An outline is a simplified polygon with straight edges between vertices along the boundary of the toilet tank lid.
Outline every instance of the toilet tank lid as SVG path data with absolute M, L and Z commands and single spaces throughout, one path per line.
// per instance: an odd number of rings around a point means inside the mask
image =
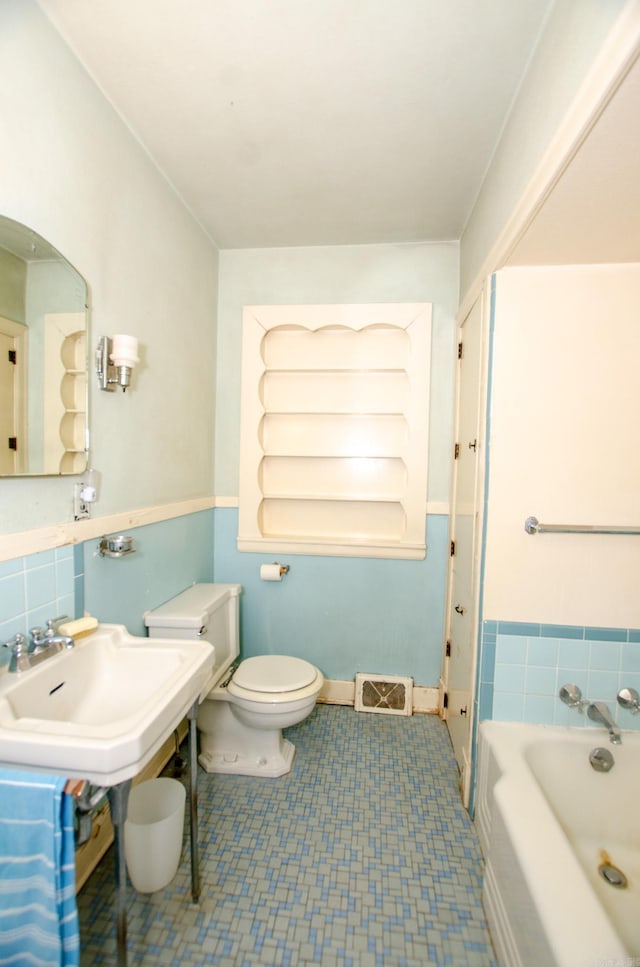
M 238 597 L 242 586 L 235 584 L 198 583 L 191 586 L 173 598 L 158 607 L 144 613 L 144 621 L 147 628 L 199 628 L 207 622 L 209 616 L 231 597 Z

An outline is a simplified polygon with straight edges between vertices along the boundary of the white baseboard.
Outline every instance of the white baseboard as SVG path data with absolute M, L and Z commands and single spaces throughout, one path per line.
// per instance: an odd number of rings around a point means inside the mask
M 346 681 L 325 679 L 323 687 L 318 698 L 319 703 L 354 706 L 355 701 L 355 681 Z M 413 686 L 413 713 L 439 714 L 439 687 L 421 686 Z

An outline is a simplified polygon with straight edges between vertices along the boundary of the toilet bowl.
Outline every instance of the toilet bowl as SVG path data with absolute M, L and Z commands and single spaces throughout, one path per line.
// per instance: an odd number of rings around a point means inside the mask
M 313 710 L 324 679 L 318 668 L 301 659 L 285 656 L 258 656 L 242 661 L 228 684 L 214 688 L 200 706 L 198 725 L 201 731 L 200 763 L 208 772 L 279 777 L 290 770 L 295 750 L 293 744 L 282 735 L 282 730 L 303 721 Z
M 243 660 L 224 678 L 239 656 L 238 604 L 241 587 L 237 585 L 196 584 L 156 609 L 145 614 L 145 623 L 154 636 L 202 638 L 210 641 L 215 650 L 214 669 L 208 684 L 206 696 L 200 705 L 197 722 L 200 733 L 200 763 L 207 772 L 271 777 L 276 778 L 290 771 L 295 751 L 293 744 L 282 735 L 282 730 L 303 721 L 312 712 L 324 681 L 323 675 L 314 665 L 300 658 L 278 655 L 262 655 Z

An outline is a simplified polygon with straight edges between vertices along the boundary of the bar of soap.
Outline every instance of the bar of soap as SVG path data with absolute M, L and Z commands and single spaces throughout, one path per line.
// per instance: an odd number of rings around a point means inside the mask
M 82 636 L 90 633 L 96 630 L 98 623 L 97 619 L 91 616 L 86 616 L 79 619 L 66 622 L 60 625 L 58 629 L 59 634 L 68 636 L 75 639 Z

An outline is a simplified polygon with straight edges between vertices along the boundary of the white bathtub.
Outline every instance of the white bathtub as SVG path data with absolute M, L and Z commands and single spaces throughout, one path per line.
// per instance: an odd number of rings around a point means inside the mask
M 640 733 L 622 732 L 622 745 L 611 745 L 605 729 L 538 726 L 486 721 L 480 725 L 475 821 L 485 861 L 483 902 L 500 967 L 625 967 L 640 963 Z M 593 771 L 588 754 L 598 746 L 611 751 L 616 763 L 608 773 Z M 629 885 L 621 889 L 606 882 L 597 870 L 602 862 L 611 864 L 625 873 Z

